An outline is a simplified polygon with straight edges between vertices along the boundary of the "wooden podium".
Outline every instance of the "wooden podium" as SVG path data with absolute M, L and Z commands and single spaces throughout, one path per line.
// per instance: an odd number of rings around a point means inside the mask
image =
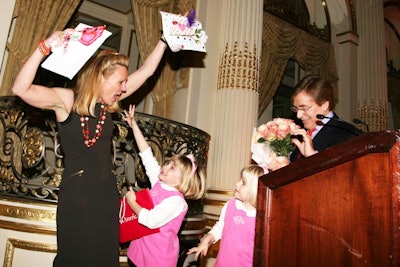
M 372 267 L 393 266 L 400 266 L 400 150 L 399 132 L 377 132 L 367 133 L 315 155 L 295 162 L 283 168 L 260 177 L 257 201 L 257 213 L 254 258 L 254 266 L 285 267 L 299 266 L 306 267 L 319 267 L 368 266 Z

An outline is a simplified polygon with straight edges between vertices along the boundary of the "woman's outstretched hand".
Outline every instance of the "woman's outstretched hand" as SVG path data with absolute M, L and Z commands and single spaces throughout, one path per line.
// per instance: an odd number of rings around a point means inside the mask
M 69 28 L 62 31 L 56 31 L 46 39 L 45 40 L 45 44 L 46 46 L 52 48 L 50 49 L 61 47 L 63 44 L 65 47 L 68 38 L 74 31 L 74 29 L 71 29 Z

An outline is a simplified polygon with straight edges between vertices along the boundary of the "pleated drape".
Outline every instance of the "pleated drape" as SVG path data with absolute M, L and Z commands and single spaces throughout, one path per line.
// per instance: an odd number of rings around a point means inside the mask
M 322 76 L 335 85 L 335 92 L 337 97 L 336 83 L 338 79 L 337 74 L 333 46 L 329 43 L 318 38 L 302 30 L 267 12 L 264 12 L 263 23 L 263 37 L 261 59 L 260 84 L 259 114 L 260 116 L 272 100 L 278 88 L 287 65 L 289 59 L 295 59 L 307 74 L 317 74 Z
M 0 96 L 11 95 L 11 88 L 15 78 L 22 66 L 30 55 L 36 49 L 38 41 L 47 37 L 53 32 L 57 30 L 63 30 L 69 20 L 77 7 L 81 0 L 37 0 L 33 1 L 29 0 L 17 0 L 14 10 L 13 17 L 15 24 L 12 36 L 6 47 L 8 55 L 5 71 L 0 91 Z

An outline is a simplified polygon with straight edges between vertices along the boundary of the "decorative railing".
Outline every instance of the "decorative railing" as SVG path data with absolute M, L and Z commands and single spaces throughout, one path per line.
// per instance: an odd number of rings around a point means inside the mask
M 47 202 L 57 202 L 59 186 L 62 179 L 63 167 L 63 158 L 58 137 L 57 128 L 53 112 L 45 111 L 31 107 L 16 97 L 0 97 L 0 195 Z M 158 117 L 136 112 L 137 121 L 160 163 L 177 153 L 194 153 L 199 163 L 206 167 L 210 135 L 194 127 Z M 133 136 L 126 123 L 120 119 L 120 114 L 114 114 L 113 120 L 115 125 L 115 129 L 113 137 L 113 155 L 109 155 L 113 161 L 117 187 L 121 194 L 125 184 L 132 184 L 140 188 L 148 187 L 148 179 L 144 172 L 144 168 L 137 155 L 137 148 L 133 140 Z M 200 207 L 191 204 L 191 209 L 195 212 Z

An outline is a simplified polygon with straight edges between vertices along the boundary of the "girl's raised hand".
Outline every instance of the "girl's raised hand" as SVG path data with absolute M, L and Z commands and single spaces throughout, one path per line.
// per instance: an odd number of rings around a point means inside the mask
M 135 111 L 135 105 L 129 105 L 129 111 L 124 110 L 124 116 L 121 118 L 128 123 L 131 128 L 134 122 L 135 124 L 135 115 L 134 117 Z

